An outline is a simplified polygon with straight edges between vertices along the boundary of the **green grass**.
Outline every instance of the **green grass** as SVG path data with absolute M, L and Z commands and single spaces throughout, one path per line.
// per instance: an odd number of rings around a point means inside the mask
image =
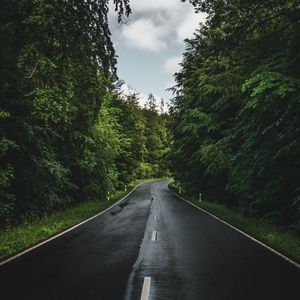
M 280 252 L 285 255 L 298 262 L 300 262 L 300 240 L 298 236 L 281 228 L 276 227 L 275 225 L 261 218 L 249 216 L 240 212 L 229 209 L 223 205 L 206 201 L 199 201 L 184 193 L 180 195 L 185 199 L 197 206 L 200 207 L 241 230 Z M 178 194 L 178 188 L 171 183 L 169 186 L 171 190 Z
M 126 192 L 122 191 L 117 192 L 112 196 L 110 200 L 96 201 L 89 201 L 79 204 L 73 206 L 61 211 L 57 211 L 53 213 L 34 220 L 26 221 L 17 226 L 1 230 L 0 231 L 0 261 L 14 254 L 23 250 L 63 231 L 104 210 L 122 198 L 132 190 L 138 184 L 148 180 L 136 180 L 128 187 Z M 160 179 L 154 179 L 149 181 L 162 180 Z

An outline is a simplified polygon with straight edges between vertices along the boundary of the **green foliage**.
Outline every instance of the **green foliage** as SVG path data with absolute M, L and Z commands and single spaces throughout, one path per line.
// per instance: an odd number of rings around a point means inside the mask
M 8 160 L 9 153 L 17 148 L 15 143 L 4 136 L 3 127 L 4 120 L 10 117 L 10 114 L 4 111 L 0 111 L 0 120 L 1 124 L 0 129 L 0 185 L 0 225 L 2 225 L 9 220 L 12 214 L 15 204 L 15 197 L 12 191 L 11 186 L 11 182 L 14 177 L 14 170 Z
M 228 187 L 233 191 L 248 197 L 250 204 L 263 213 L 286 222 L 297 217 L 297 209 L 294 204 L 298 196 L 297 192 L 298 184 L 296 176 L 299 165 L 299 142 L 297 142 L 299 135 L 299 119 L 296 112 L 299 111 L 299 92 L 300 80 L 294 76 L 285 74 L 285 69 L 280 65 L 276 65 L 268 63 L 258 68 L 242 86 L 243 91 L 247 97 L 244 106 L 239 115 L 239 120 L 236 125 L 236 138 L 240 144 L 240 150 L 233 157 L 230 173 L 230 181 Z
M 137 103 L 137 96 L 121 96 L 117 88 L 116 59 L 108 25 L 108 1 L 80 0 L 50 2 L 39 0 L 9 1 L 5 0 L 0 3 L 0 123 L 0 226 L 18 223 L 25 215 L 40 214 L 61 208 L 71 203 L 83 202 L 92 199 L 103 199 L 118 187 L 122 187 L 142 174 L 138 171 L 140 164 L 150 163 L 144 158 L 149 151 L 146 142 L 149 138 L 145 129 L 147 124 L 146 117 L 147 111 L 140 108 Z M 151 175 L 166 173 L 166 166 L 160 167 L 161 158 L 166 152 L 167 146 L 162 147 L 161 140 L 154 137 L 152 143 L 160 143 Z M 120 22 L 123 15 L 128 15 L 130 11 L 129 0 L 113 0 Z M 164 136 L 164 122 L 158 124 L 155 132 L 161 131 L 160 136 Z M 161 119 L 156 110 L 151 112 L 156 119 Z
M 151 177 L 160 177 L 167 176 L 169 172 L 168 156 L 171 139 L 169 132 L 170 131 L 169 124 L 170 120 L 169 115 L 163 113 L 159 114 L 157 112 L 157 101 L 154 96 L 150 94 L 147 102 L 143 111 L 145 119 L 145 136 L 146 134 L 145 147 L 144 160 L 146 164 L 144 167 L 146 170 L 148 166 L 152 166 Z
M 175 177 L 179 181 L 189 190 L 196 195 L 201 191 L 207 199 L 253 211 L 283 225 L 299 230 L 300 221 L 299 200 L 299 182 L 298 177 L 300 162 L 300 124 L 299 120 L 300 98 L 299 48 L 300 44 L 299 7 L 295 1 L 213 1 L 196 1 L 191 1 L 198 10 L 208 12 L 208 20 L 196 33 L 194 38 L 187 41 L 182 70 L 175 75 L 177 81 L 173 112 L 174 120 L 174 141 L 171 155 Z
M 117 121 L 119 125 L 120 149 L 116 158 L 116 163 L 118 171 L 118 181 L 120 186 L 126 185 L 132 180 L 136 179 L 136 171 L 140 163 L 144 160 L 145 137 L 145 120 L 141 109 L 138 105 L 138 94 L 132 94 L 127 96 L 115 94 L 111 105 L 115 108 Z M 139 177 L 143 179 L 147 177 Z
M 139 166 L 137 170 L 137 174 L 138 178 L 150 178 L 154 177 L 155 170 L 156 172 L 158 168 L 157 164 L 156 166 L 154 166 L 148 163 L 142 162 Z

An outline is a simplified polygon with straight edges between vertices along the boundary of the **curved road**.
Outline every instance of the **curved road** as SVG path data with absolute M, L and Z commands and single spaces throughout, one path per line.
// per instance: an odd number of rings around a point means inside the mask
M 143 291 L 143 299 L 147 299 L 147 288 L 149 288 L 149 299 L 158 300 L 171 299 L 186 300 L 285 299 L 299 299 L 300 283 L 300 270 L 280 257 L 216 219 L 181 200 L 167 189 L 167 181 L 143 183 L 130 195 L 120 203 L 105 213 L 40 247 L 0 267 L 0 298 L 4 300 L 9 299 L 58 299 L 117 300 L 121 299 L 132 300 L 140 299 Z

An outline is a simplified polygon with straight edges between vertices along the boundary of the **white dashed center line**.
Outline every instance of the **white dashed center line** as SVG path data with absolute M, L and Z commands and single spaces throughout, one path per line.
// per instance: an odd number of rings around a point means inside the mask
M 152 231 L 151 240 L 152 241 L 156 241 L 157 239 L 157 231 Z
M 142 291 L 141 298 L 139 299 L 144 300 L 148 300 L 150 291 L 151 277 L 145 277 L 144 279 Z

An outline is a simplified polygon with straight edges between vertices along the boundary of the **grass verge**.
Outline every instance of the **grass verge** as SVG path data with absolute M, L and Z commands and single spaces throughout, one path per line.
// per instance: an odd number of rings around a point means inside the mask
M 291 232 L 288 232 L 261 218 L 248 216 L 240 212 L 229 209 L 223 205 L 202 200 L 200 204 L 198 200 L 183 192 L 180 196 L 197 206 L 209 212 L 257 239 L 262 242 L 294 260 L 300 264 L 300 238 Z M 177 194 L 179 194 L 179 190 L 173 183 L 169 184 L 169 188 Z
M 127 189 L 127 191 L 119 191 L 114 194 L 108 202 L 108 200 L 98 201 L 89 201 L 81 203 L 60 211 L 56 211 L 51 214 L 25 222 L 17 226 L 1 230 L 0 231 L 0 261 L 1 261 L 15 254 L 65 230 L 104 210 L 111 206 L 126 195 L 139 184 L 149 180 L 135 180 Z M 162 180 L 160 179 L 154 179 L 149 181 Z

